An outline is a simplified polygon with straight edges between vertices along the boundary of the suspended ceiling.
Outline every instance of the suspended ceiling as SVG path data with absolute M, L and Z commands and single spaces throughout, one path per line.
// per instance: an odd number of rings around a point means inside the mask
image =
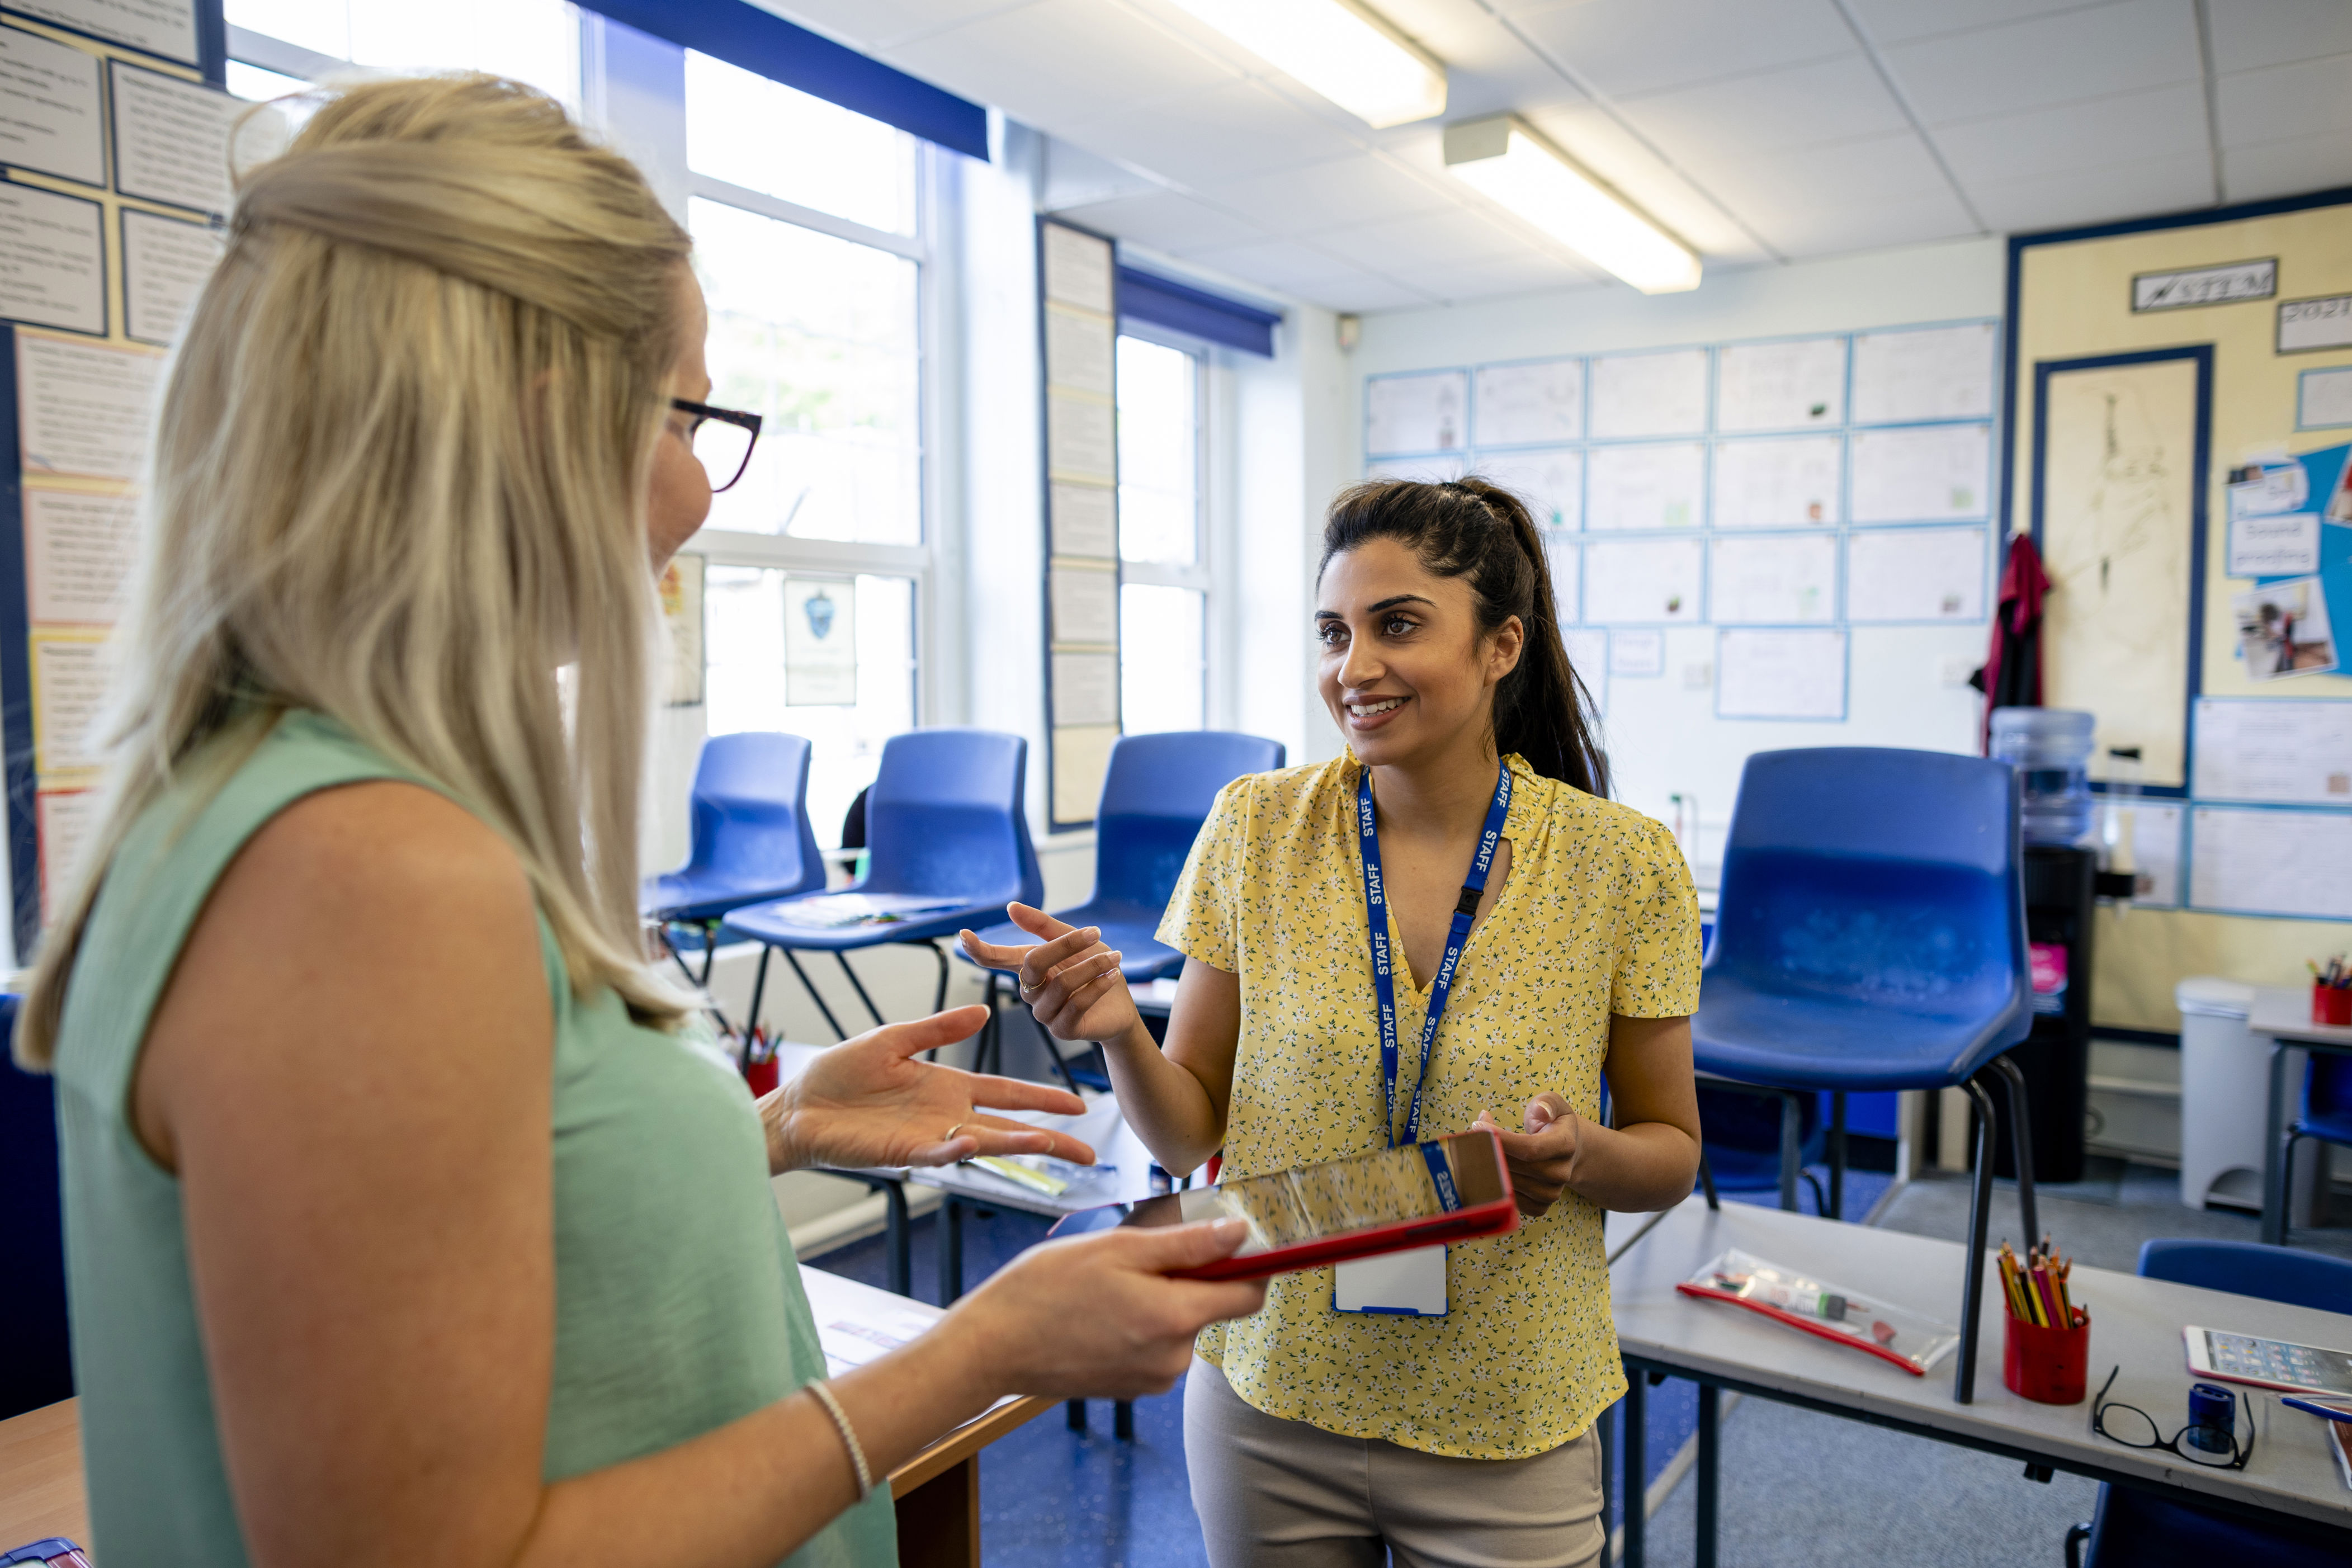
M 1375 7 L 1450 65 L 1449 121 L 1516 110 L 1721 268 L 2164 213 L 2352 184 L 2352 0 L 1372 0 Z M 1342 311 L 1372 311 L 1582 285 L 1620 287 L 1444 175 L 1438 120 L 1377 132 L 1162 0 L 760 0 L 772 9 L 1053 136 L 1046 204 L 1078 223 L 1263 288 Z

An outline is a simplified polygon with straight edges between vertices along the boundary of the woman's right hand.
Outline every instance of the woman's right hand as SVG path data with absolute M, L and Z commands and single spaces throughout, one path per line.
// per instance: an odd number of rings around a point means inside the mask
M 1262 1307 L 1266 1289 L 1264 1279 L 1214 1282 L 1169 1277 L 1231 1256 L 1246 1239 L 1247 1226 L 1236 1219 L 1178 1226 L 1123 1229 L 1042 1245 L 1020 1256 L 955 1307 L 941 1325 L 971 1336 L 976 1364 L 989 1368 L 999 1394 L 1130 1399 L 1166 1392 L 1188 1366 L 1196 1332 L 1211 1323 L 1255 1312 Z
M 1075 928 L 1039 910 L 1015 901 L 1006 908 L 1014 924 L 1044 940 L 1036 945 L 1001 946 L 982 942 L 969 929 L 959 933 L 965 952 L 982 967 L 1013 972 L 1020 996 L 1041 1026 L 1063 1040 L 1100 1042 L 1119 1039 L 1141 1023 L 1119 969 L 1122 955 L 1101 943 L 1099 928 Z

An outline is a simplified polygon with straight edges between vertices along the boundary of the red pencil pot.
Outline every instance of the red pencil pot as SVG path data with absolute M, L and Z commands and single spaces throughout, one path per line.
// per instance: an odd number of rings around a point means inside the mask
M 763 1058 L 755 1058 L 743 1068 L 743 1075 L 753 1097 L 758 1098 L 772 1092 L 780 1085 L 780 1066 L 777 1058 L 772 1055 Z
M 2344 1026 L 2352 1026 L 2352 988 L 2317 984 L 2313 987 L 2312 1021 L 2318 1024 Z
M 2089 1319 L 2071 1328 L 2045 1328 L 2004 1311 L 2003 1384 L 2011 1392 L 2034 1402 L 2056 1405 L 2080 1404 L 2084 1398 L 2088 1357 Z

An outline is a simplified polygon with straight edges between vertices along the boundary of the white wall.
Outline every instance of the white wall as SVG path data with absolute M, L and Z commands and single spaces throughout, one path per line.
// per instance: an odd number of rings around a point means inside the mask
M 1363 378 L 1379 373 L 1512 360 L 2000 316 L 2005 243 L 1993 237 L 1710 276 L 1698 290 L 1648 298 L 1617 286 L 1367 317 L 1348 366 L 1344 407 L 1333 421 L 1331 458 L 1308 467 L 1348 479 L 1362 474 Z M 1669 628 L 1664 676 L 1610 682 L 1604 731 L 1619 798 L 1659 818 L 1671 818 L 1670 794 L 1696 795 L 1702 813 L 1701 839 L 1689 847 L 1703 877 L 1718 858 L 1743 761 L 1751 752 L 1786 746 L 1865 744 L 1973 752 L 1978 694 L 1958 682 L 1982 659 L 1988 626 L 1851 628 L 1849 720 L 1843 723 L 1723 721 L 1713 718 L 1713 627 Z

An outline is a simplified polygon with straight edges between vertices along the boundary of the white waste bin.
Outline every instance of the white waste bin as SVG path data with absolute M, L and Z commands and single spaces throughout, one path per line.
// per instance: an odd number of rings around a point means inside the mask
M 2259 1212 L 2262 1204 L 2270 1042 L 2267 1037 L 2254 1037 L 2248 1027 L 2253 988 L 2215 977 L 2191 977 L 2178 983 L 2175 1000 L 2181 1016 L 2181 1203 L 2200 1209 L 2209 1202 Z M 2315 1195 L 2325 1178 L 2325 1162 L 2308 1142 L 2299 1149 L 2288 1220 L 2294 1226 L 2311 1225 Z M 2300 1099 L 2306 1052 L 2290 1048 L 2286 1070 L 2290 1115 Z

